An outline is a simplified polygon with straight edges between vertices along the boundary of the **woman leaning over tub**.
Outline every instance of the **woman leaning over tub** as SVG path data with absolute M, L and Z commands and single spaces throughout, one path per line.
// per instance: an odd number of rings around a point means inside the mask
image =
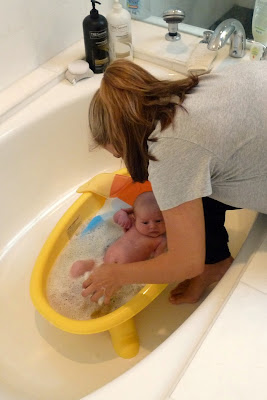
M 83 296 L 92 295 L 92 301 L 96 301 L 105 294 L 105 303 L 108 303 L 113 293 L 123 285 L 137 283 L 162 283 L 181 282 L 170 294 L 170 301 L 174 304 L 197 301 L 210 284 L 221 279 L 233 261 L 227 245 L 228 236 L 224 226 L 225 210 L 237 208 L 248 208 L 267 214 L 267 62 L 243 62 L 227 68 L 221 72 L 199 78 L 193 77 L 178 81 L 160 81 L 132 62 L 119 60 L 112 63 L 105 71 L 100 88 L 95 94 L 90 106 L 89 117 L 91 132 L 96 143 L 124 161 L 134 181 L 141 182 L 150 179 L 155 197 L 164 216 L 167 235 L 168 251 L 154 259 L 126 264 L 105 264 L 94 270 L 84 284 Z M 87 262 L 87 268 L 91 269 L 93 263 Z

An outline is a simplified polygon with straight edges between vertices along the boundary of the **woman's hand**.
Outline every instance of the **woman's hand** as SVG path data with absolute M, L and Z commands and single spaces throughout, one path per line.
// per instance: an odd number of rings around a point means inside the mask
M 85 297 L 91 295 L 91 301 L 96 302 L 104 295 L 104 304 L 108 304 L 112 296 L 122 285 L 119 281 L 119 276 L 117 273 L 117 264 L 103 264 L 92 271 L 89 278 L 83 282 L 83 287 L 84 289 L 81 294 Z

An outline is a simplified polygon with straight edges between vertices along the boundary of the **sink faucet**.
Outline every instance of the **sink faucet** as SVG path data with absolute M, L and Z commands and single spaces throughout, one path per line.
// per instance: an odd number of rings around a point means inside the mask
M 225 20 L 218 25 L 212 35 L 207 46 L 209 50 L 213 50 L 214 51 L 219 49 L 223 47 L 226 43 L 230 37 L 230 45 L 229 54 L 231 57 L 240 58 L 245 55 L 246 41 L 246 37 L 244 28 L 242 24 L 236 19 L 231 18 Z

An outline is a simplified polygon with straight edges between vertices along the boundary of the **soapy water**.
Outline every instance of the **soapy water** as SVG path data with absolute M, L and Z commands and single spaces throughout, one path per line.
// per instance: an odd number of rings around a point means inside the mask
M 137 294 L 144 285 L 136 284 L 124 286 L 114 294 L 108 307 L 92 302 L 89 297 L 84 298 L 81 294 L 83 281 L 89 276 L 88 272 L 77 278 L 72 278 L 70 274 L 70 270 L 73 263 L 78 260 L 94 259 L 96 267 L 102 264 L 106 249 L 124 233 L 122 228 L 113 222 L 112 217 L 97 226 L 92 230 L 84 235 L 81 234 L 88 224 L 88 221 L 84 223 L 62 251 L 58 257 L 48 277 L 47 290 L 47 298 L 49 303 L 58 313 L 69 318 L 79 320 L 86 320 L 100 316 L 113 311 L 120 307 Z M 129 206 L 123 202 L 112 200 L 107 200 L 105 205 L 101 210 L 102 214 L 104 209 L 114 210 L 114 214 L 120 208 Z

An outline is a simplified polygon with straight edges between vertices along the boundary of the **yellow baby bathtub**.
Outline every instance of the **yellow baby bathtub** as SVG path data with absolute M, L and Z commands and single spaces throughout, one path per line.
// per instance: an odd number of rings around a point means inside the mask
M 109 331 L 114 349 L 119 356 L 125 358 L 132 358 L 139 352 L 139 340 L 134 321 L 134 316 L 152 302 L 164 289 L 168 285 L 164 284 L 148 284 L 141 290 L 129 301 L 116 310 L 108 314 L 95 319 L 85 320 L 76 320 L 68 318 L 60 314 L 51 307 L 47 299 L 46 290 L 48 276 L 50 271 L 54 264 L 57 257 L 73 235 L 83 223 L 93 217 L 102 207 L 108 197 L 118 197 L 130 204 L 132 204 L 136 196 L 147 189 L 147 185 L 145 189 L 141 186 L 146 184 L 132 183 L 126 169 L 122 169 L 112 174 L 99 174 L 86 184 L 77 190 L 81 195 L 66 212 L 57 224 L 49 236 L 40 252 L 33 269 L 30 285 L 30 293 L 33 304 L 39 313 L 47 320 L 58 328 L 69 333 L 86 335 L 105 331 Z

